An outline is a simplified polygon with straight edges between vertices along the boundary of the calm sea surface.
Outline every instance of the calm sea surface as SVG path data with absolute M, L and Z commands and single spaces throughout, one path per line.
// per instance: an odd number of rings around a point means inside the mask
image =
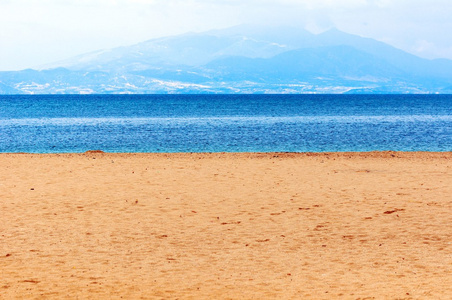
M 0 152 L 31 152 L 35 153 L 80 152 L 97 149 L 109 152 L 269 152 L 278 151 L 301 152 L 394 150 L 399 151 L 452 151 L 452 95 L 133 95 L 96 95 L 92 96 L 64 95 L 46 96 L 0 96 Z

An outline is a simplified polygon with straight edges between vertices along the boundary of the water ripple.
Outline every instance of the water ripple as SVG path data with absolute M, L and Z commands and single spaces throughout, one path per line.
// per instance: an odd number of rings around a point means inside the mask
M 355 116 L 301 116 L 279 117 L 266 116 L 246 117 L 239 117 L 235 116 L 229 117 L 165 117 L 161 118 L 157 117 L 144 118 L 122 117 L 81 118 L 26 118 L 0 119 L 0 126 L 30 126 L 34 127 L 41 126 L 87 126 L 112 125 L 135 126 L 158 124 L 163 125 L 210 125 L 234 124 L 241 123 L 245 125 L 252 123 L 257 124 L 285 123 L 289 124 L 298 123 L 347 123 L 351 124 L 356 123 L 370 124 L 387 123 L 428 122 L 452 122 L 452 115 L 396 115 L 374 116 L 365 116 L 357 115 Z

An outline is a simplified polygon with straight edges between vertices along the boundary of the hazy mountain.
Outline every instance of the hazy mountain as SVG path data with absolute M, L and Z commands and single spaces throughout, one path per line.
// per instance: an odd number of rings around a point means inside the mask
M 328 46 L 330 47 L 307 48 L 299 49 L 285 52 L 268 59 L 256 59 L 241 57 L 231 57 L 215 60 L 205 66 L 208 68 L 220 72 L 224 72 L 226 78 L 230 80 L 241 77 L 244 79 L 278 80 L 283 82 L 294 79 L 307 80 L 317 77 L 340 78 L 365 78 L 370 81 L 387 81 L 387 74 L 392 74 L 393 79 L 402 77 L 406 75 L 403 71 L 391 65 L 387 64 L 385 60 L 376 57 L 372 55 L 349 46 Z
M 306 31 L 282 27 L 266 31 L 256 27 L 248 26 L 239 26 L 223 30 L 218 30 L 201 33 L 189 33 L 177 36 L 154 39 L 127 47 L 121 47 L 109 50 L 103 50 L 81 55 L 71 59 L 44 66 L 40 69 L 48 69 L 58 67 L 62 67 L 74 70 L 102 70 L 106 71 L 119 70 L 139 70 L 156 69 L 180 66 L 200 66 L 220 57 L 231 56 L 240 56 L 254 58 L 268 58 L 280 53 L 297 48 L 295 45 L 289 44 L 290 38 L 297 40 L 302 40 L 304 36 L 312 36 Z M 286 33 L 278 37 L 278 32 Z
M 21 91 L 14 88 L 1 82 L 0 83 L 0 94 L 19 94 L 23 93 Z
M 44 66 L 38 70 L 26 70 L 14 72 L 0 72 L 0 94 L 27 93 L 239 93 L 292 93 L 311 92 L 334 93 L 356 92 L 415 93 L 452 93 L 452 60 L 429 60 L 420 58 L 378 41 L 345 33 L 335 29 L 316 35 L 300 29 L 285 27 L 238 26 L 233 28 L 154 39 L 131 46 L 93 52 Z
M 371 39 L 345 33 L 336 29 L 332 29 L 317 36 L 317 46 L 347 45 L 363 51 L 385 60 L 386 62 L 411 74 L 412 75 L 441 77 L 448 78 L 452 77 L 452 61 L 444 59 L 430 60 L 424 59 L 395 48 L 387 44 Z

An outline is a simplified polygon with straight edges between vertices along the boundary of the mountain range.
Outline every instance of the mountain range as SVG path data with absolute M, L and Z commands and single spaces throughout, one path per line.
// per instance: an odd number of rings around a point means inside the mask
M 333 29 L 320 34 L 314 34 L 302 29 L 287 27 L 268 27 L 243 25 L 225 29 L 153 39 L 131 46 L 97 51 L 36 68 L 18 71 L 0 72 L 0 94 L 110 94 L 133 93 L 139 94 L 156 93 L 452 93 L 452 61 L 444 59 L 428 60 L 410 54 L 379 41 L 350 34 Z

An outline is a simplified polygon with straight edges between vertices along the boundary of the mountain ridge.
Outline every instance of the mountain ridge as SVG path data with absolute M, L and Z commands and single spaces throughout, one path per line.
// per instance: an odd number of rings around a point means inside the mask
M 28 69 L 20 71 L 0 72 L 0 94 L 50 94 L 97 93 L 101 94 L 116 93 L 322 93 L 349 93 L 366 91 L 370 93 L 452 93 L 452 61 L 447 59 L 429 60 L 412 55 L 382 42 L 350 34 L 334 29 L 318 34 L 313 34 L 303 29 L 288 27 L 265 27 L 242 25 L 231 28 L 152 39 L 130 46 L 96 51 L 45 66 L 37 70 Z

